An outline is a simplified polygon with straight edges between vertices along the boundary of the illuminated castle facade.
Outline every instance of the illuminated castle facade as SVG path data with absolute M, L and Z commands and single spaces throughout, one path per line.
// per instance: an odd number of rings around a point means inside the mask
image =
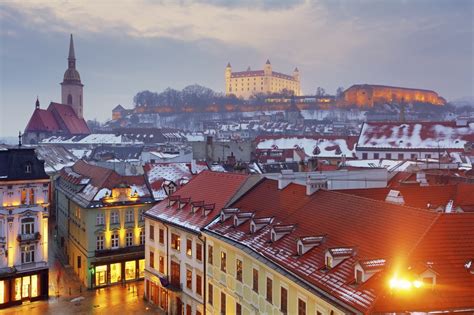
M 298 96 L 301 94 L 300 79 L 300 74 L 298 68 L 295 68 L 292 75 L 285 74 L 273 71 L 270 61 L 268 59 L 263 70 L 251 70 L 250 67 L 245 71 L 237 72 L 233 72 L 229 62 L 225 70 L 225 87 L 226 95 L 233 95 L 247 99 L 251 96 L 260 93 L 268 94 L 271 93 L 278 93 L 287 90 L 292 92 Z
M 338 105 L 356 105 L 359 107 L 372 107 L 375 105 L 395 102 L 399 103 L 403 102 L 407 103 L 416 102 L 429 103 L 435 105 L 441 106 L 446 104 L 446 100 L 438 95 L 435 91 L 429 90 L 408 88 L 379 85 L 359 84 L 361 85 L 353 85 L 344 92 L 344 98 Z

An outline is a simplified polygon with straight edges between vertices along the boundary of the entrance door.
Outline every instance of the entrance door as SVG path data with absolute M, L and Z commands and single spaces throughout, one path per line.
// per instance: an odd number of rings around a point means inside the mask
M 31 279 L 30 276 L 25 276 L 27 277 L 22 277 L 22 299 L 28 299 L 30 296 L 31 283 Z
M 96 286 L 100 286 L 108 284 L 107 283 L 107 266 L 105 265 L 101 265 L 103 266 L 96 266 Z

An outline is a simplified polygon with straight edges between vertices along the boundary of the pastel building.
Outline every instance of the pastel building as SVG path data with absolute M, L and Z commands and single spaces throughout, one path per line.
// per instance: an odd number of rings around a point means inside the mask
M 67 257 L 69 263 L 85 287 L 96 288 L 143 279 L 145 262 L 144 257 L 144 249 L 145 235 L 143 213 L 151 207 L 154 200 L 151 192 L 143 175 L 133 176 L 122 176 L 113 170 L 101 167 L 79 160 L 71 167 L 67 167 L 62 170 L 56 184 L 57 226 L 59 247 Z
M 193 314 L 201 315 L 205 314 L 204 298 L 206 290 L 205 281 L 206 274 L 205 269 L 207 251 L 205 241 L 201 231 L 204 227 L 218 216 L 222 208 L 237 194 L 241 193 L 255 180 L 246 175 L 204 171 L 191 179 L 187 184 L 145 213 L 146 242 L 145 255 L 146 260 L 145 273 L 145 298 L 169 314 Z
M 272 66 L 268 59 L 263 70 L 251 70 L 249 66 L 247 71 L 233 72 L 229 62 L 225 70 L 225 87 L 226 95 L 233 95 L 247 99 L 253 95 L 261 93 L 265 94 L 274 93 L 279 93 L 286 90 L 297 96 L 301 95 L 300 74 L 298 68 L 295 68 L 292 75 L 284 74 L 279 72 L 273 71 Z
M 38 160 L 33 149 L 13 148 L 0 150 L 0 308 L 21 304 L 25 301 L 32 301 L 48 298 L 48 229 L 50 182 L 49 176 L 44 172 L 44 161 Z

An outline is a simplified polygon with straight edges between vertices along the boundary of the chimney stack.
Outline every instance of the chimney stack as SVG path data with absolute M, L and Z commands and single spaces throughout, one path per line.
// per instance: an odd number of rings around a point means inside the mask
M 278 189 L 280 190 L 284 188 L 290 184 L 291 182 L 295 180 L 295 176 L 293 170 L 282 170 L 280 176 L 279 174 L 278 183 Z
M 306 195 L 309 195 L 308 196 L 313 194 L 321 188 L 326 189 L 328 188 L 328 183 L 326 175 L 320 174 L 310 174 L 312 175 L 308 175 L 306 182 Z

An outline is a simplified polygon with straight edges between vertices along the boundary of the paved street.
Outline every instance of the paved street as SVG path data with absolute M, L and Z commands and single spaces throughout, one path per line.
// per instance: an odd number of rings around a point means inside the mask
M 60 260 L 54 241 L 54 237 L 50 232 L 49 257 L 50 268 L 49 277 L 49 293 L 50 297 L 49 301 L 25 302 L 22 306 L 12 307 L 4 310 L 0 310 L 0 314 L 16 315 L 57 314 L 137 314 L 160 314 L 158 310 L 143 300 L 143 281 L 133 283 L 125 287 L 119 285 L 97 290 L 87 290 L 81 287 L 80 282 L 73 272 L 71 268 L 65 266 L 61 263 L 56 263 Z M 59 297 L 57 297 L 58 290 L 57 281 L 58 268 L 61 268 L 61 276 L 59 284 Z

